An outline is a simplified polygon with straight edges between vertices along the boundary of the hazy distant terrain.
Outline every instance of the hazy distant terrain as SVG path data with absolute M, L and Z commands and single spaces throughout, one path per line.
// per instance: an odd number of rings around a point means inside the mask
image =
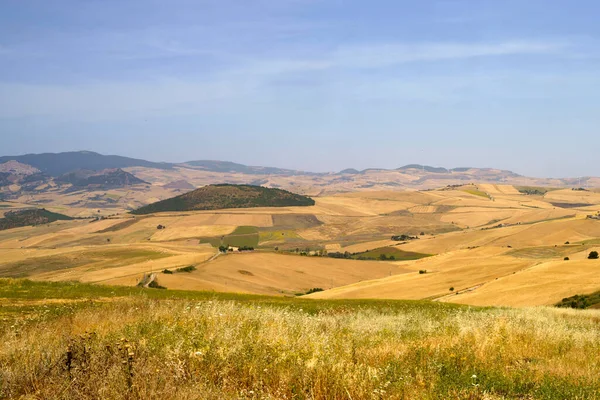
M 377 169 L 356 170 L 350 168 L 339 172 L 315 173 L 268 167 L 254 167 L 230 162 L 214 161 L 194 161 L 177 164 L 173 163 L 159 163 L 117 156 L 105 156 L 91 152 L 71 152 L 66 153 L 0 157 L 0 198 L 13 201 L 60 206 L 68 206 L 85 213 L 84 209 L 95 208 L 102 210 L 130 210 L 178 195 L 206 185 L 224 183 L 245 184 L 284 189 L 292 192 L 311 196 L 360 191 L 382 191 L 423 190 L 470 183 L 510 185 L 524 187 L 568 188 L 575 187 L 600 187 L 600 178 L 592 177 L 562 179 L 525 177 L 509 171 L 487 168 L 458 168 L 450 169 L 411 164 L 393 170 Z

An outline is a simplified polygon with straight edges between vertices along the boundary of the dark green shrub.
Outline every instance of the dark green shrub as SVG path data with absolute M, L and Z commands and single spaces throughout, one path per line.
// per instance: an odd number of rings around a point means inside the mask
M 149 289 L 150 288 L 157 289 L 166 289 L 166 287 L 162 286 L 155 280 L 154 280 L 148 284 Z
M 189 273 L 197 269 L 196 268 L 195 266 L 186 266 L 188 267 L 183 267 L 176 269 L 176 272 L 185 272 Z
M 599 253 L 596 251 L 591 251 L 589 254 L 588 259 L 598 259 L 599 257 Z
M 312 293 L 324 291 L 324 289 L 320 288 L 313 288 L 309 289 L 306 293 L 306 294 L 310 294 Z

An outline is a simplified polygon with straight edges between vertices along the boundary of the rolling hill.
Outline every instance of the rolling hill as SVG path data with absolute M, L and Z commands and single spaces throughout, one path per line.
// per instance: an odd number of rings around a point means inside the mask
M 29 154 L 17 156 L 6 156 L 0 157 L 0 163 L 4 163 L 10 161 L 14 161 L 34 167 L 45 173 L 55 177 L 73 171 L 82 169 L 91 170 L 99 170 L 119 168 L 124 168 L 137 166 L 149 168 L 166 169 L 171 169 L 173 164 L 152 162 L 143 160 L 120 156 L 112 155 L 104 155 L 89 151 L 76 151 L 74 152 L 51 153 L 35 154 Z
M 106 189 L 116 187 L 128 186 L 138 184 L 145 184 L 146 182 L 136 177 L 132 174 L 119 168 L 115 169 L 109 169 L 101 171 L 79 170 L 64 174 L 54 180 L 58 182 L 63 183 L 69 183 L 78 188 L 89 187 L 102 188 Z
M 283 175 L 287 176 L 296 175 L 321 175 L 317 173 L 308 172 L 271 167 L 255 166 L 250 166 L 242 164 L 226 161 L 202 160 L 198 160 L 196 161 L 189 161 L 180 165 L 184 167 L 204 170 L 212 172 L 233 173 L 251 174 L 258 175 Z
M 43 209 L 24 209 L 26 210 L 9 211 L 4 214 L 4 218 L 0 218 L 0 230 L 4 230 L 9 229 L 26 226 L 45 224 L 60 220 L 72 220 L 73 218 L 65 215 L 56 213 Z
M 147 214 L 159 212 L 172 211 L 211 210 L 233 208 L 270 207 L 303 206 L 310 206 L 315 204 L 314 200 L 308 197 L 292 193 L 284 190 L 267 188 L 259 186 L 224 184 L 217 184 L 203 187 L 179 196 L 157 202 L 140 208 L 131 213 L 136 214 Z

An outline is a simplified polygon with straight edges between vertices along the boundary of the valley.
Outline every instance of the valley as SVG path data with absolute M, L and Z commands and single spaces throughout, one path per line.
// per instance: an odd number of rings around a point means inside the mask
M 195 197 L 187 196 L 189 206 L 178 211 L 162 211 L 154 205 L 143 207 L 143 216 L 129 213 L 134 204 L 150 204 L 183 189 L 164 189 L 159 195 L 156 182 L 138 170 L 133 173 L 154 184 L 128 185 L 105 192 L 103 198 L 116 200 L 108 207 L 104 204 L 72 199 L 99 195 L 95 188 L 64 193 L 42 193 L 3 202 L 0 212 L 14 211 L 44 204 L 48 212 L 60 212 L 77 218 L 0 231 L 0 276 L 45 281 L 77 281 L 91 283 L 136 286 L 146 274 L 154 274 L 157 283 L 168 289 L 204 290 L 331 299 L 423 299 L 473 305 L 522 306 L 553 305 L 566 297 L 600 291 L 600 262 L 586 259 L 589 252 L 600 249 L 600 193 L 595 191 L 485 183 L 448 185 L 433 189 L 370 190 L 362 189 L 346 192 L 312 195 L 313 201 L 301 206 L 264 207 L 257 203 L 251 208 L 226 208 L 232 191 L 226 186 L 206 186 Z M 189 272 L 164 273 L 189 266 L 194 268 Z M 193 209 L 215 203 L 215 209 Z

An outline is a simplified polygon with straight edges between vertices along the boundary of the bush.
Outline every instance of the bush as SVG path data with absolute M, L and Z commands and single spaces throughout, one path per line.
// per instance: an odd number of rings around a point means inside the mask
M 427 270 L 419 270 L 419 274 L 426 274 L 427 272 Z
M 564 257 L 564 261 L 568 261 L 571 259 L 568 257 Z
M 320 288 L 316 287 L 318 288 L 312 288 L 307 291 L 306 294 L 312 294 L 310 293 L 320 292 L 324 290 L 325 289 Z
M 166 289 L 166 287 L 162 286 L 158 283 L 156 279 L 154 280 L 148 284 L 149 289 L 150 288 L 157 289 Z
M 453 292 L 451 291 L 454 291 L 454 287 L 451 287 L 450 286 L 449 291 Z
M 597 251 L 593 251 L 589 253 L 588 259 L 598 259 L 599 257 L 599 255 Z
M 176 269 L 176 272 L 185 272 L 189 273 L 197 269 L 196 268 L 195 266 L 186 266 L 188 267 L 183 267 Z
M 161 272 L 164 274 L 173 274 L 173 271 L 172 271 L 168 269 L 165 269 Z

